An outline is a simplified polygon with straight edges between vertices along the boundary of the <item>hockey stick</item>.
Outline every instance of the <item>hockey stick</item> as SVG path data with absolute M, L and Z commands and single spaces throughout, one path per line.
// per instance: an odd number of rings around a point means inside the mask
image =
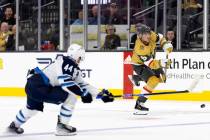
M 172 94 L 179 94 L 188 93 L 192 91 L 196 86 L 198 83 L 200 79 L 200 76 L 197 76 L 192 82 L 188 89 L 180 91 L 176 91 L 164 92 L 152 93 L 138 94 L 130 94 L 118 95 L 112 96 L 115 98 L 124 97 L 139 96 L 153 96 L 157 95 Z
M 165 78 L 164 83 L 166 83 L 167 77 L 167 67 L 165 67 L 164 70 L 165 74 Z M 166 55 L 166 59 L 170 58 L 169 57 L 169 53 L 167 51 Z
M 164 92 L 152 93 L 138 94 L 130 94 L 118 95 L 112 96 L 115 98 L 125 97 L 138 96 L 153 96 L 157 95 L 170 94 L 176 94 L 183 93 L 187 93 L 190 91 L 186 90 L 182 90 L 184 91 L 176 91 Z

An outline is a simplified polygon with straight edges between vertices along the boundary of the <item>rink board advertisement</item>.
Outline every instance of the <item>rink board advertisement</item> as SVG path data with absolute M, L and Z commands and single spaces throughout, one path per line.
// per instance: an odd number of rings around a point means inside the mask
M 193 80 L 196 75 L 200 75 L 202 78 L 194 90 L 191 94 L 168 95 L 154 96 L 150 99 L 173 100 L 205 100 L 210 101 L 210 85 L 210 52 L 174 52 L 169 56 L 172 61 L 171 67 L 167 71 L 167 82 L 159 84 L 156 90 L 157 91 L 185 90 L 189 87 Z M 133 87 L 128 80 L 126 76 L 131 72 L 131 64 L 125 64 L 125 59 L 129 58 L 133 54 L 130 52 L 87 52 L 85 60 L 80 66 L 82 70 L 83 76 L 86 81 L 98 88 L 106 88 L 111 90 L 115 94 L 122 94 L 128 92 L 140 93 L 140 90 L 144 84 L 142 81 L 140 87 Z M 26 81 L 27 70 L 38 66 L 42 68 L 46 67 L 49 64 L 57 57 L 60 55 L 66 55 L 62 53 L 0 53 L 0 96 L 25 96 L 24 88 Z M 165 53 L 161 52 L 157 52 L 157 59 L 165 58 Z

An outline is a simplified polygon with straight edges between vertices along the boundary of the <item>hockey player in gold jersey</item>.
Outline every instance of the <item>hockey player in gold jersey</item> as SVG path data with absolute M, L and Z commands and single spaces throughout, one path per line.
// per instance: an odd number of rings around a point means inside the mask
M 173 47 L 171 43 L 166 41 L 162 34 L 158 34 L 154 32 L 147 26 L 143 24 L 138 24 L 137 29 L 137 38 L 135 44 L 131 61 L 133 66 L 134 73 L 131 77 L 130 75 L 129 78 L 134 85 L 139 86 L 140 81 L 144 81 L 146 84 L 141 91 L 143 93 L 151 93 L 156 87 L 160 82 L 164 82 L 166 78 L 166 76 L 163 70 L 163 68 L 168 68 L 171 62 L 169 59 L 161 59 L 159 60 L 155 59 L 156 44 L 159 43 L 160 45 L 167 54 L 171 53 L 173 49 Z M 145 107 L 144 104 L 147 100 L 148 99 L 144 96 L 139 96 L 136 102 L 134 115 L 135 114 L 147 114 L 149 110 L 149 108 Z

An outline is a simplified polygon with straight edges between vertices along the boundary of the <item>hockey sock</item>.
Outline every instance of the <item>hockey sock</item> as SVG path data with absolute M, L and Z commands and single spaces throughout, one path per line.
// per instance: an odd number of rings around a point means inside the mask
M 36 110 L 31 110 L 27 108 L 24 108 L 22 109 L 18 112 L 14 121 L 17 128 L 18 127 L 19 127 L 23 124 L 29 119 L 38 113 L 38 111 Z
M 73 110 L 74 110 L 74 107 L 76 103 L 77 99 L 75 95 L 71 94 L 69 94 L 69 95 L 61 107 L 60 112 L 60 116 L 59 114 L 60 118 L 60 122 L 64 124 L 68 124 L 71 118 Z

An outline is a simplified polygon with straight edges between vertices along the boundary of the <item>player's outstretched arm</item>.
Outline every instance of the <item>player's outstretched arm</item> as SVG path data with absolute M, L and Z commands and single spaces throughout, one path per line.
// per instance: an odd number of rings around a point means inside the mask
M 87 96 L 86 94 L 82 94 L 86 96 L 81 96 L 83 102 L 83 97 L 85 100 L 85 98 L 89 99 L 88 98 L 92 101 L 90 98 L 90 96 L 94 98 L 96 97 L 96 99 L 102 99 L 102 101 L 106 103 L 106 102 L 110 102 L 114 101 L 114 99 L 112 93 L 105 89 L 104 89 L 101 91 L 100 91 L 95 87 L 88 83 L 84 81 L 82 77 L 80 77 L 80 76 L 76 78 L 75 81 L 80 87 L 82 90 L 87 92 Z

